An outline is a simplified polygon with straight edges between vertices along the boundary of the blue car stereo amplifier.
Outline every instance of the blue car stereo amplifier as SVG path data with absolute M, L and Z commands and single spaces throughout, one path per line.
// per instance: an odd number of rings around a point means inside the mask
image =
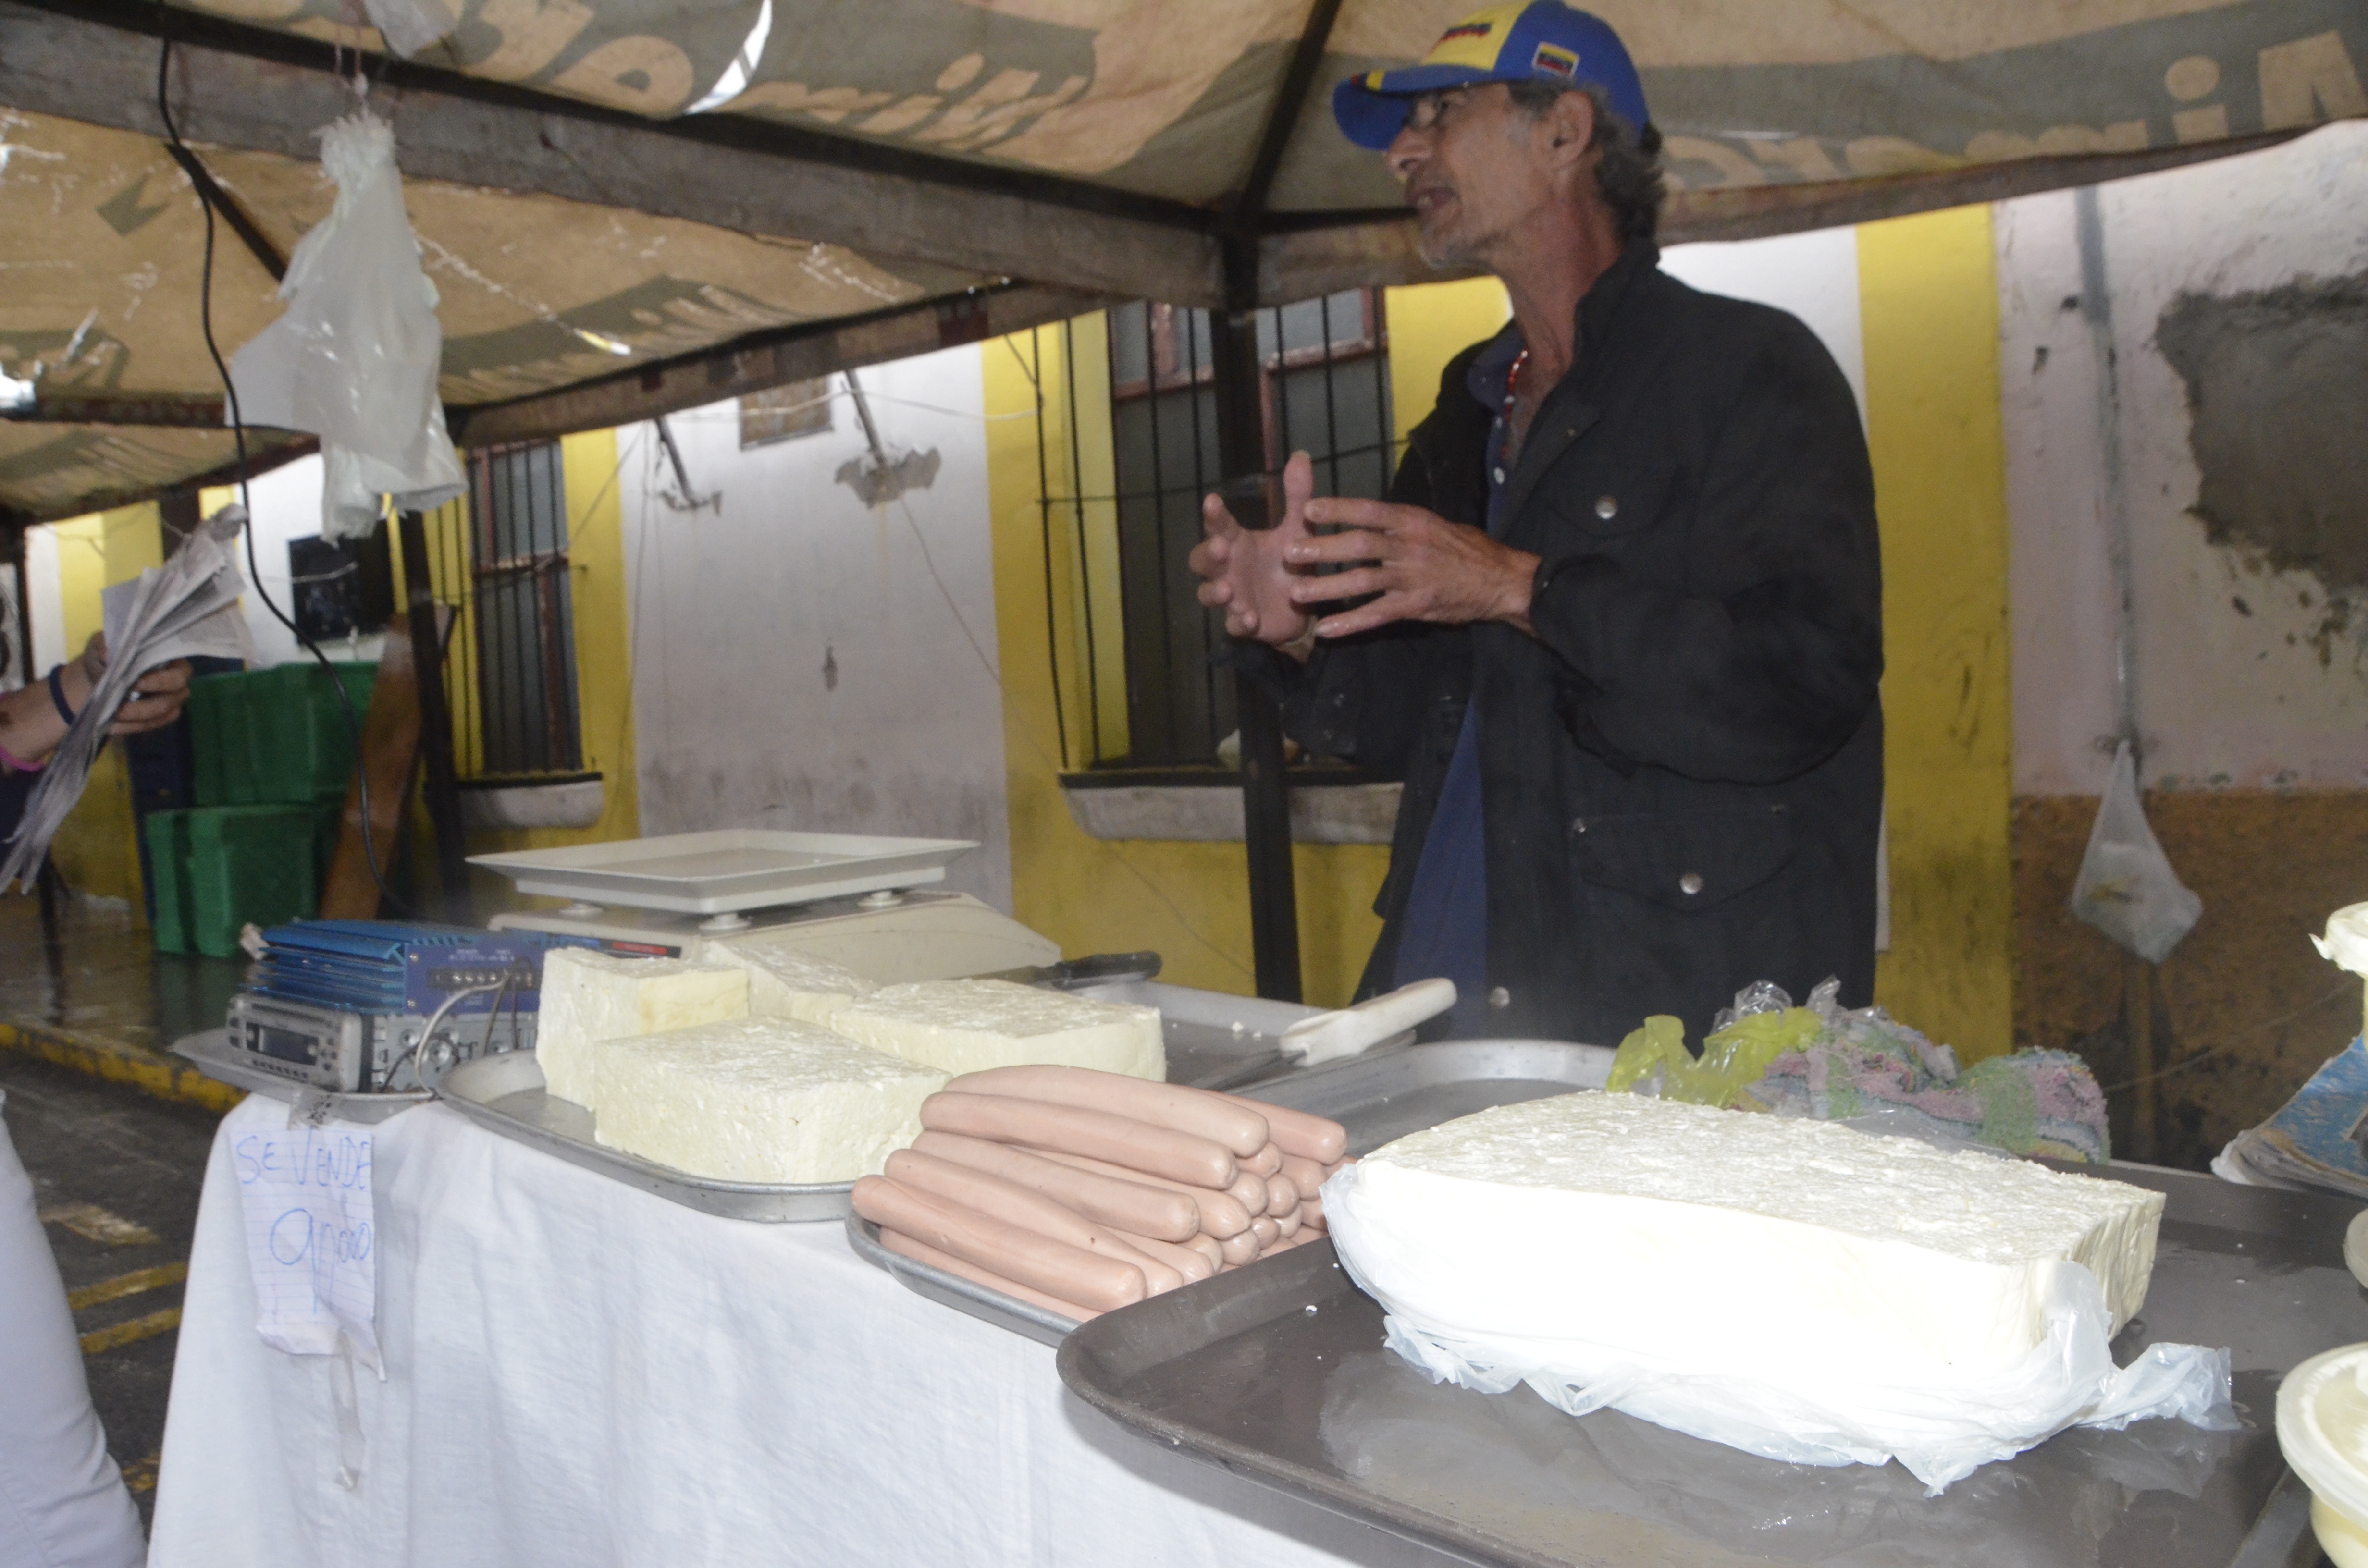
M 241 990 L 233 998 L 226 1021 L 229 1044 L 254 1068 L 300 1085 L 344 1094 L 412 1090 L 432 1084 L 457 1061 L 533 1047 L 544 952 L 554 947 L 598 945 L 585 937 L 381 921 L 309 921 L 271 927 Z

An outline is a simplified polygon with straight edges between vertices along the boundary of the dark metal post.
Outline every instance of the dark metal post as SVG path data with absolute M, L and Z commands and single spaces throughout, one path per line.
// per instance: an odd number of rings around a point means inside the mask
M 46 672 L 36 672 L 32 666 L 31 628 L 29 622 L 29 590 L 27 549 L 23 526 L 19 526 L 12 531 L 10 559 L 15 568 L 15 603 L 13 607 L 17 632 L 16 643 L 7 650 L 8 659 L 19 676 L 18 685 L 27 685 Z
M 425 801 L 436 838 L 445 919 L 459 924 L 473 924 L 465 847 L 454 766 L 451 724 L 443 676 L 442 644 L 438 623 L 423 517 L 416 512 L 403 512 L 398 530 L 409 613 L 409 626 L 421 719 L 420 747 L 425 765 Z
M 45 674 L 33 669 L 29 601 L 28 564 L 23 523 L 12 529 L 10 558 L 15 565 L 17 642 L 8 653 L 24 684 L 28 685 Z M 57 999 L 63 1006 L 63 956 L 59 941 L 58 900 L 59 879 L 51 857 L 44 854 L 36 876 L 40 915 Z M 67 649 L 70 657 L 80 650 Z
M 1281 715 L 1275 699 L 1245 675 L 1235 676 L 1255 980 L 1260 997 L 1296 1002 L 1303 993 Z M 1246 309 L 1212 313 L 1212 370 L 1220 467 L 1235 514 L 1244 526 L 1261 529 L 1277 522 L 1279 493 L 1261 483 L 1266 469 L 1262 387 L 1255 314 Z M 1229 275 L 1255 264 L 1247 247 L 1233 241 L 1228 246 Z M 1243 499 L 1253 494 L 1266 496 L 1261 502 Z

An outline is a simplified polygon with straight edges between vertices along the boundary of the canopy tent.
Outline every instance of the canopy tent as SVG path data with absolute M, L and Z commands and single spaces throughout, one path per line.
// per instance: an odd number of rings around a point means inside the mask
M 444 301 L 444 394 L 455 439 L 470 445 L 600 426 L 1023 326 L 1133 296 L 1235 310 L 1427 276 L 1388 176 L 1331 128 L 1327 92 L 1341 75 L 1417 58 L 1471 0 L 460 0 L 458 28 L 409 62 L 388 60 L 358 0 L 16 0 L 0 11 L 0 371 L 28 386 L 0 425 L 0 507 L 17 522 L 70 515 L 219 473 L 232 456 L 213 369 L 197 332 L 200 216 L 189 173 L 158 138 L 158 39 L 171 38 L 174 115 L 236 222 L 217 248 L 213 316 L 225 355 L 273 317 L 272 269 L 329 202 L 312 160 L 314 132 L 354 102 L 337 70 L 361 57 L 375 108 L 394 121 L 412 217 Z M 2077 0 L 2040 6 L 1932 0 L 1596 0 L 1637 55 L 1671 171 L 1668 238 L 1737 238 L 2089 182 L 2253 147 L 2328 119 L 2367 114 L 2368 0 Z M 302 450 L 290 437 L 261 435 L 265 455 Z

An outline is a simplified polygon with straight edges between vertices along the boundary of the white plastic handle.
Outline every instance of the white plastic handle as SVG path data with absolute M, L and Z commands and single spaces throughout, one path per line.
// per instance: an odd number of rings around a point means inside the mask
M 1437 977 L 1417 982 L 1350 1007 L 1319 1015 L 1292 1025 L 1281 1037 L 1280 1049 L 1299 1058 L 1303 1065 L 1314 1065 L 1356 1054 L 1384 1040 L 1452 1009 L 1458 995 L 1453 982 Z

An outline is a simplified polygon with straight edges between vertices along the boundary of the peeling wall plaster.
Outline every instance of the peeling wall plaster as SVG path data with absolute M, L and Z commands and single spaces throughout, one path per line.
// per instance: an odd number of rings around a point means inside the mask
M 2055 193 L 1998 204 L 1998 237 L 2010 495 L 2017 794 L 2093 794 L 2101 790 L 2118 722 L 2110 526 L 2117 506 L 2129 517 L 2140 731 L 2148 788 L 2368 788 L 2368 620 L 2351 608 L 2368 585 L 2368 123 L 2346 121 L 2276 149 L 2100 187 L 2101 263 L 2112 306 L 2105 356 L 2085 322 L 2075 194 Z
M 2226 296 L 2182 292 L 2157 323 L 2155 344 L 2185 382 L 2191 453 L 2201 478 L 2194 509 L 2210 541 L 2264 569 L 2316 576 L 2322 592 L 2298 591 L 2297 606 L 2321 611 L 2312 642 L 2324 666 L 2347 642 L 2356 601 L 2368 592 L 2368 273 L 2329 279 L 2308 278 L 2271 290 Z M 2253 610 L 2241 596 L 2231 596 L 2231 608 L 2247 616 Z

